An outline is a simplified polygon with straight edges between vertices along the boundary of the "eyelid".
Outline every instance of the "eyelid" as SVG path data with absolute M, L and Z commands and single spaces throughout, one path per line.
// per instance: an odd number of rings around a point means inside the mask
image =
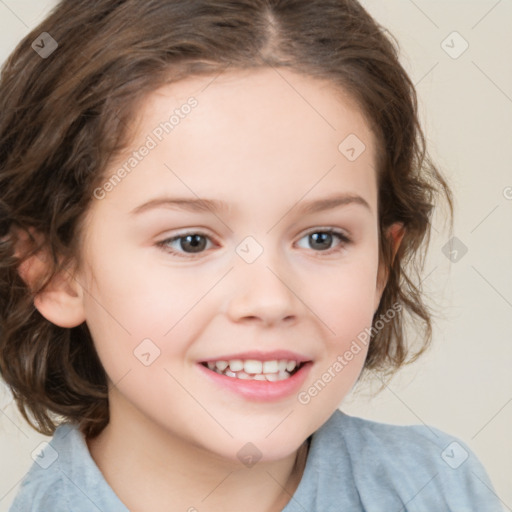
M 321 232 L 327 232 L 332 233 L 338 235 L 343 238 L 347 241 L 352 241 L 351 236 L 348 231 L 343 229 L 330 226 L 316 226 L 313 228 L 308 229 L 300 234 L 300 239 L 307 235 L 314 233 Z
M 320 226 L 308 230 L 302 233 L 299 238 L 299 241 L 305 237 L 314 233 L 328 233 L 340 239 L 340 243 L 329 249 L 322 251 L 318 251 L 310 250 L 314 255 L 319 257 L 326 256 L 339 253 L 348 245 L 353 243 L 352 237 L 347 233 L 343 230 L 339 228 L 329 227 L 325 226 L 325 227 Z
M 329 249 L 321 251 L 310 250 L 316 257 L 328 256 L 342 252 L 349 244 L 353 243 L 352 237 L 345 230 L 328 226 L 316 226 L 300 233 L 298 241 L 311 234 L 316 233 L 328 233 L 339 238 L 340 243 Z M 179 258 L 193 260 L 204 254 L 207 254 L 207 249 L 198 253 L 190 253 L 182 252 L 171 249 L 166 245 L 189 235 L 198 235 L 209 240 L 217 245 L 212 236 L 205 232 L 199 229 L 190 229 L 185 231 L 176 233 L 175 235 L 168 237 L 155 244 L 159 248 L 165 252 Z
M 182 232 L 179 232 L 172 236 L 166 238 L 155 244 L 156 246 L 160 248 L 164 251 L 175 256 L 190 259 L 194 259 L 194 253 L 184 253 L 165 247 L 168 243 L 176 241 L 189 235 L 199 235 L 211 241 L 213 237 L 205 232 L 198 229 L 193 229 Z M 207 252 L 207 250 L 196 254 L 203 254 Z

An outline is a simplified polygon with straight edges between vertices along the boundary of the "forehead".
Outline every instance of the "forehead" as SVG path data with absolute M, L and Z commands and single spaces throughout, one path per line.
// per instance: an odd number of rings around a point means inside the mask
M 278 133 L 278 142 L 285 140 L 301 141 L 305 139 L 317 142 L 321 139 L 329 144 L 350 133 L 355 134 L 363 141 L 373 157 L 374 136 L 355 100 L 341 87 L 328 80 L 316 78 L 285 69 L 269 68 L 234 70 L 213 76 L 196 76 L 164 86 L 149 94 L 141 104 L 139 112 L 138 136 L 146 134 L 159 123 L 168 119 L 174 110 L 179 110 L 192 97 L 198 101 L 198 108 L 194 108 L 189 121 L 181 120 L 180 129 L 172 134 L 174 139 L 193 124 L 194 135 L 203 136 L 205 144 L 209 138 L 215 137 L 216 144 L 223 139 L 225 144 L 231 146 L 230 141 L 237 138 L 238 143 L 245 135 L 253 134 L 258 129 L 259 138 L 271 139 Z M 221 137 L 227 134 L 231 137 Z
M 129 152 L 122 154 L 110 167 L 110 173 L 127 161 L 131 152 L 146 145 L 150 138 L 153 142 L 151 151 L 109 196 L 109 201 L 123 200 L 123 194 L 133 203 L 158 193 L 218 198 L 229 202 L 253 199 L 256 191 L 265 198 L 266 205 L 276 201 L 297 201 L 304 195 L 323 195 L 341 187 L 343 192 L 364 193 L 369 204 L 376 202 L 375 155 L 374 136 L 356 104 L 345 91 L 328 82 L 283 69 L 264 68 L 256 70 L 232 71 L 215 76 L 197 76 L 164 86 L 147 96 L 141 104 L 132 128 L 134 135 Z

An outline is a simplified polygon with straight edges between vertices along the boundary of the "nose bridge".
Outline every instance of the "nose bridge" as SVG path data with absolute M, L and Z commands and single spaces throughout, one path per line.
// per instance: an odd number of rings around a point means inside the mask
M 297 308 L 300 302 L 292 291 L 294 287 L 293 276 L 284 254 L 274 237 L 266 236 L 262 243 L 253 236 L 247 236 L 236 248 L 237 255 L 234 271 L 235 284 L 233 294 L 230 300 L 228 311 L 233 320 L 239 320 L 243 318 L 257 318 L 266 323 L 272 323 L 296 317 L 299 312 Z

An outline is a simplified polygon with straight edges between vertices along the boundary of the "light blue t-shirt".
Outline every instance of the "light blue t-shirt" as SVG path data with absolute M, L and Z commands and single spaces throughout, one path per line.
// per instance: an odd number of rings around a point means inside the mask
M 424 425 L 399 426 L 380 423 L 350 416 L 337 409 L 326 423 L 313 434 L 303 476 L 298 487 L 283 512 L 504 512 L 486 472 L 476 457 L 463 442 L 436 429 Z M 107 483 L 91 456 L 84 438 L 76 426 L 67 423 L 58 427 L 53 437 L 24 478 L 10 512 L 128 512 L 127 508 Z

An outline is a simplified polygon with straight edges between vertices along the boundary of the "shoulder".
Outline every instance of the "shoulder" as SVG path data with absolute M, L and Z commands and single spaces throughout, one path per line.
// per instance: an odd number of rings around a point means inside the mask
M 389 495 L 400 505 L 408 503 L 407 510 L 424 510 L 435 506 L 440 510 L 475 511 L 485 510 L 491 512 L 502 510 L 487 474 L 477 457 L 463 441 L 427 424 L 403 426 L 381 423 L 351 416 L 337 410 L 318 432 L 325 449 L 331 453 L 336 452 L 339 457 L 334 457 L 335 471 L 346 466 L 348 459 L 355 484 L 364 492 L 373 492 L 374 496 L 382 496 L 385 501 Z M 390 506 L 395 504 L 390 498 Z
M 34 462 L 23 480 L 9 512 L 70 512 L 88 512 L 92 509 L 126 511 L 125 507 L 103 477 L 99 469 L 90 455 L 85 438 L 75 424 L 65 423 L 58 427 L 50 441 L 44 444 L 43 448 L 39 453 L 34 455 Z
M 58 427 L 50 441 L 43 443 L 38 453 L 33 453 L 34 462 L 24 477 L 14 501 L 8 512 L 23 512 L 31 510 L 50 510 L 59 511 L 69 510 L 69 504 L 66 494 L 65 474 L 66 464 L 66 454 L 72 447 L 73 441 L 76 441 L 73 431 L 74 427 L 70 424 L 63 424 Z
M 332 418 L 332 423 L 328 426 L 329 434 L 349 442 L 352 447 L 358 446 L 359 451 L 370 452 L 385 458 L 392 452 L 394 459 L 402 457 L 408 460 L 417 456 L 425 457 L 436 465 L 443 460 L 442 453 L 452 442 L 456 443 L 468 453 L 463 442 L 438 429 L 428 425 L 397 425 L 378 422 L 348 415 L 340 411 L 336 411 Z M 464 455 L 460 449 L 457 455 Z

